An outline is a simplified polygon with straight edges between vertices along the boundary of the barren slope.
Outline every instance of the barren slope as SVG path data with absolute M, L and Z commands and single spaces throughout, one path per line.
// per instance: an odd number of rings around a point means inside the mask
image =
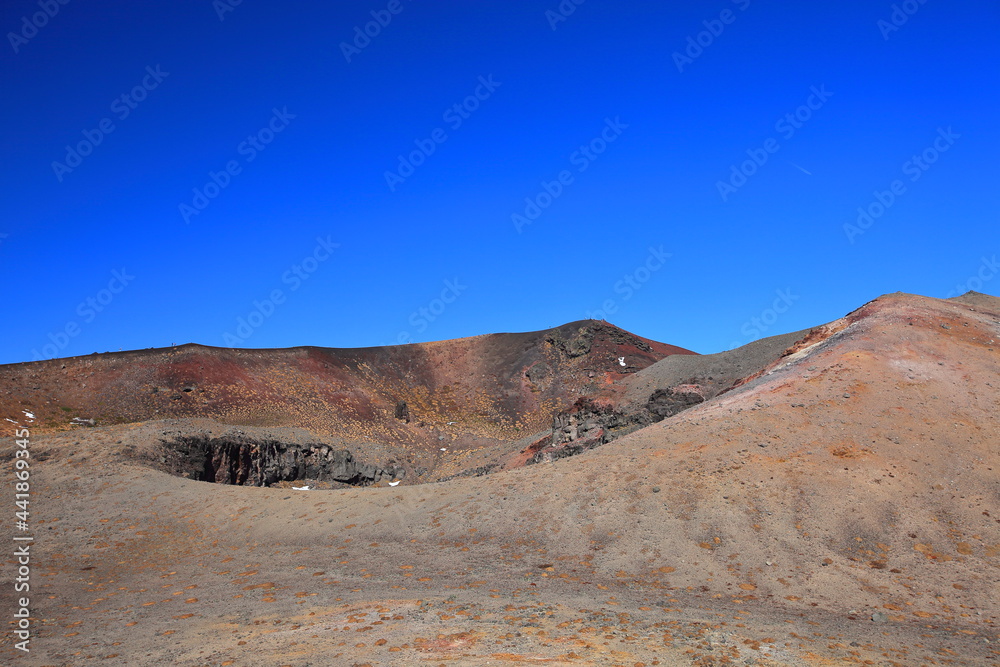
M 161 425 L 130 424 L 41 436 L 34 440 L 35 547 L 32 601 L 38 630 L 32 664 L 368 665 L 989 664 L 998 661 L 998 416 L 1000 304 L 990 297 L 946 301 L 893 293 L 868 304 L 843 319 L 812 331 L 776 363 L 739 386 L 680 414 L 577 456 L 482 477 L 411 486 L 309 492 L 215 485 L 172 477 L 122 457 L 123 449 L 160 431 Z M 3 581 L 0 604 L 11 609 L 11 585 Z

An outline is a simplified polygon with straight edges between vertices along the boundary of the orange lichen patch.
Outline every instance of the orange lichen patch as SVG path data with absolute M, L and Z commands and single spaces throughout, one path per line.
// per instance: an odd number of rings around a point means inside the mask
M 853 443 L 840 443 L 829 448 L 831 455 L 838 458 L 847 459 L 857 459 L 871 454 L 871 450 L 859 446 Z
M 253 590 L 258 589 L 269 590 L 275 588 L 275 584 L 272 582 L 267 582 L 259 584 L 246 586 L 241 590 Z
M 676 571 L 676 568 L 669 566 L 664 566 L 657 569 L 656 572 L 666 574 L 672 573 Z
M 571 652 L 562 656 L 550 658 L 528 655 L 508 653 L 495 653 L 491 654 L 491 658 L 505 662 L 536 664 L 572 664 L 580 660 L 580 656 L 575 653 Z
M 926 558 L 935 560 L 948 561 L 952 560 L 952 556 L 935 551 L 930 545 L 919 543 L 914 545 L 914 550 L 924 554 Z
M 757 587 L 755 585 L 747 583 L 743 583 L 739 585 L 739 587 L 744 590 L 751 591 L 756 590 Z

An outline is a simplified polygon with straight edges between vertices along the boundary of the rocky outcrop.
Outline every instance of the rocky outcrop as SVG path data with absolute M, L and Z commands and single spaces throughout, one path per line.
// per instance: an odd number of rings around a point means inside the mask
M 554 415 L 551 439 L 548 443 L 539 443 L 535 447 L 535 453 L 526 463 L 532 464 L 575 455 L 606 443 L 645 426 L 673 416 L 712 397 L 716 393 L 711 389 L 692 382 L 654 391 L 643 409 L 626 412 L 622 412 L 587 398 L 578 399 L 571 410 Z
M 604 437 L 609 416 L 613 416 L 613 412 L 595 407 L 588 402 L 582 403 L 578 401 L 574 411 L 556 415 L 553 420 L 552 439 L 551 445 L 555 447 L 580 440 L 591 440 Z
M 583 356 L 590 352 L 594 337 L 594 331 L 592 327 L 584 326 L 578 329 L 573 335 L 566 336 L 562 331 L 556 330 L 546 337 L 546 342 L 552 345 L 558 349 L 569 358 L 573 358 Z
M 440 478 L 440 479 L 436 481 L 442 482 L 460 478 L 477 477 L 483 476 L 494 472 L 500 465 L 495 463 L 464 470 L 452 475 Z
M 656 418 L 655 422 L 675 415 L 682 411 L 706 401 L 706 393 L 704 388 L 697 384 L 683 384 L 666 389 L 657 389 L 650 397 L 646 407 L 647 411 Z
M 589 399 L 578 399 L 571 410 L 554 416 L 551 439 L 548 443 L 537 443 L 542 445 L 526 463 L 531 464 L 550 461 L 574 455 L 601 445 L 610 440 L 610 432 L 623 423 L 622 416 L 608 406 L 595 403 Z
M 325 444 L 291 444 L 273 440 L 259 441 L 230 436 L 217 438 L 198 436 L 181 436 L 171 442 L 163 441 L 168 453 L 160 461 L 170 473 L 201 481 L 233 485 L 268 486 L 284 481 L 314 480 L 364 486 L 386 479 L 404 476 L 404 470 L 394 464 L 383 467 L 357 461 L 349 450 L 333 448 Z
M 546 337 L 546 342 L 557 349 L 568 358 L 577 358 L 588 354 L 592 352 L 599 333 L 605 345 L 616 346 L 625 346 L 644 353 L 652 353 L 652 347 L 645 340 L 626 331 L 608 326 L 600 326 L 595 323 L 581 326 L 575 331 L 569 331 L 564 328 L 552 330 Z

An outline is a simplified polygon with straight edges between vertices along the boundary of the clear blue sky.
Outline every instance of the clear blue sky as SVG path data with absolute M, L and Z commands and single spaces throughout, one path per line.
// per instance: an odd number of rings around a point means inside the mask
M 793 3 L 753 0 L 671 3 L 588 0 L 579 4 L 549 0 L 283 2 L 188 0 L 153 3 L 10 0 L 1 9 L 0 283 L 4 300 L 0 363 L 186 343 L 241 347 L 363 346 L 541 329 L 595 315 L 636 333 L 705 353 L 835 319 L 879 294 L 898 290 L 942 297 L 970 288 L 1000 294 L 1000 219 L 998 91 L 1000 8 L 988 0 L 906 2 L 879 2 Z M 875 215 L 856 228 L 859 206 Z

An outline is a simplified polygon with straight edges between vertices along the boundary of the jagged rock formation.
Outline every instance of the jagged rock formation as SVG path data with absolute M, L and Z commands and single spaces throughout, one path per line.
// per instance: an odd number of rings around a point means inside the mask
M 325 444 L 291 444 L 272 440 L 258 441 L 235 437 L 214 438 L 199 436 L 181 436 L 172 441 L 164 443 L 167 454 L 160 460 L 168 472 L 200 481 L 245 486 L 269 486 L 282 481 L 312 480 L 334 482 L 365 487 L 381 480 L 404 476 L 403 467 L 392 464 L 384 468 L 356 460 L 348 449 L 336 450 Z
M 684 410 L 704 402 L 706 398 L 706 390 L 697 384 L 684 384 L 666 389 L 658 389 L 651 395 L 646 407 L 647 411 L 656 417 L 655 421 L 673 416 Z
M 582 398 L 575 403 L 572 410 L 554 415 L 551 437 L 548 441 L 543 440 L 535 444 L 535 453 L 526 463 L 531 464 L 572 456 L 609 442 L 616 436 L 619 429 L 626 427 L 634 422 L 630 417 L 614 410 L 610 405 L 586 398 Z
M 587 398 L 579 399 L 569 411 L 562 412 L 554 416 L 550 442 L 536 443 L 534 455 L 526 462 L 530 464 L 572 456 L 597 447 L 636 430 L 670 417 L 706 401 L 718 393 L 717 389 L 700 385 L 693 378 L 686 383 L 654 391 L 645 405 L 640 408 L 622 409 Z

